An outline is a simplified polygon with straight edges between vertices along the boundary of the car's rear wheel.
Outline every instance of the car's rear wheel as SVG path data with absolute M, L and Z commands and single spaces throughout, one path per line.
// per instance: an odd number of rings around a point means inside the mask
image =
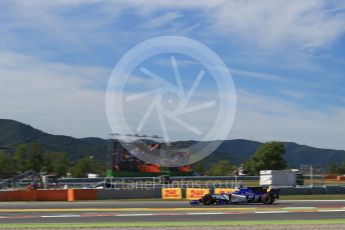
M 262 203 L 265 204 L 273 204 L 273 203 L 275 200 L 271 195 L 267 194 L 266 194 L 262 196 Z
M 202 201 L 203 205 L 210 205 L 215 203 L 215 201 L 212 197 L 212 195 L 208 194 L 206 195 L 202 198 Z

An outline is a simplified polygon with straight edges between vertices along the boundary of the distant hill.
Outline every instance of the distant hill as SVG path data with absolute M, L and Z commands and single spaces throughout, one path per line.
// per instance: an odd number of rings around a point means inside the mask
M 93 156 L 100 161 L 106 163 L 111 147 L 111 141 L 92 137 L 79 139 L 67 136 L 49 134 L 36 129 L 28 125 L 12 120 L 0 119 L 0 146 L 10 147 L 14 148 L 20 144 L 30 143 L 35 140 L 39 141 L 44 151 L 59 151 L 66 152 L 71 160 L 73 161 L 83 156 Z M 298 167 L 302 164 L 322 164 L 326 165 L 331 162 L 339 162 L 345 160 L 345 151 L 341 150 L 321 149 L 289 142 L 285 142 L 286 152 L 285 157 L 290 167 Z M 236 139 L 238 140 L 227 140 L 223 141 L 216 151 L 202 161 L 207 166 L 222 159 L 228 159 L 234 164 L 238 165 L 248 159 L 262 143 L 255 141 Z M 175 145 L 191 146 L 195 141 L 185 141 L 173 143 Z
M 0 119 L 0 142 L 5 146 L 14 148 L 19 145 L 29 143 L 36 140 L 41 144 L 43 151 L 57 151 L 66 152 L 72 161 L 84 156 L 94 156 L 100 161 L 106 161 L 108 152 L 111 146 L 111 141 L 98 138 L 83 138 L 79 139 L 67 136 L 59 135 L 51 135 L 36 129 L 30 126 L 16 121 Z

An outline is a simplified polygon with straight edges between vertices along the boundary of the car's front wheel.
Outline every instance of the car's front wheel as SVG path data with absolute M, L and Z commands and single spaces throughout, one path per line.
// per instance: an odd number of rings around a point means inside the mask
M 215 201 L 212 196 L 213 195 L 208 194 L 206 195 L 202 198 L 202 201 L 203 205 L 210 205 L 215 203 Z
M 268 194 L 266 194 L 262 196 L 262 203 L 265 204 L 273 204 L 275 200 L 274 197 Z

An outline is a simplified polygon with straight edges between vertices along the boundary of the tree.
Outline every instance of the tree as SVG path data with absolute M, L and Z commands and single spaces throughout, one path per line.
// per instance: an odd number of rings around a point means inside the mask
M 206 170 L 204 166 L 201 162 L 198 162 L 192 165 L 192 171 L 196 173 L 205 174 Z
M 345 174 L 345 161 L 338 163 L 331 162 L 328 167 L 328 172 L 330 173 L 341 174 Z
M 44 154 L 43 161 L 43 170 L 47 173 L 49 174 L 52 173 L 56 174 L 59 177 L 64 176 L 66 175 L 68 170 L 69 164 L 68 157 L 67 159 L 66 153 L 60 152 L 48 152 Z
M 253 156 L 246 162 L 244 166 L 247 171 L 251 174 L 254 175 L 258 175 L 259 171 L 262 170 L 281 170 L 286 168 L 287 164 L 285 160 L 284 161 L 285 148 L 283 144 L 279 142 L 269 142 L 262 145 L 258 148 Z
M 97 174 L 102 172 L 102 169 L 100 165 L 93 159 L 89 157 L 84 157 L 80 159 L 79 159 L 71 169 L 70 172 L 72 177 L 81 178 L 86 177 L 86 174 L 89 173 L 97 173 Z
M 42 156 L 41 148 L 40 144 L 36 141 L 34 141 L 30 146 L 30 148 L 28 156 L 28 168 L 37 172 L 40 172 L 40 170 L 42 166 L 43 161 Z
M 6 153 L 4 151 L 0 150 L 0 178 L 8 178 L 14 175 L 15 175 L 16 172 L 14 162 L 12 158 Z
M 221 160 L 215 164 L 207 171 L 207 175 L 214 176 L 219 176 L 230 175 L 235 170 L 235 166 L 234 166 L 227 160 Z
M 27 146 L 24 144 L 20 144 L 16 149 L 16 151 L 14 157 L 15 167 L 18 173 L 20 173 L 28 170 L 29 169 L 27 151 Z
M 339 173 L 338 164 L 334 162 L 330 162 L 328 166 L 328 173 L 332 173 L 336 174 Z

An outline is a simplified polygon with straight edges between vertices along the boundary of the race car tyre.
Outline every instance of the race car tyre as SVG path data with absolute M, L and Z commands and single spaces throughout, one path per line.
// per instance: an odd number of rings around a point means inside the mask
M 267 194 L 266 194 L 262 196 L 262 203 L 265 204 L 273 204 L 273 203 L 275 200 L 271 195 Z
M 210 205 L 215 203 L 215 201 L 212 197 L 212 195 L 208 194 L 206 195 L 202 198 L 202 204 L 205 205 Z

